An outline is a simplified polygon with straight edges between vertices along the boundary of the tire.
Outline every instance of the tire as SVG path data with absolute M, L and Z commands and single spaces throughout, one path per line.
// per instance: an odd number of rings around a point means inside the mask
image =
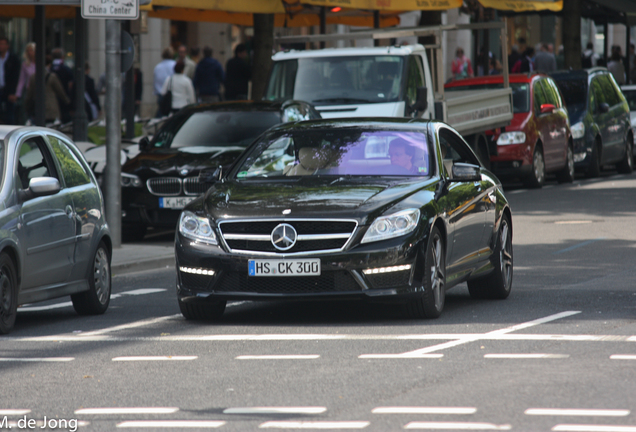
M 590 163 L 588 169 L 587 167 L 586 176 L 589 178 L 594 178 L 599 176 L 601 171 L 600 158 L 600 143 L 597 139 L 590 155 Z
M 121 231 L 122 237 L 122 242 L 138 242 L 143 240 L 147 231 L 147 225 L 137 224 L 135 225 L 122 225 Z
M 0 334 L 8 334 L 13 328 L 17 317 L 18 295 L 17 273 L 12 259 L 4 252 L 0 254 Z
M 566 162 L 566 166 L 558 173 L 557 178 L 559 183 L 571 183 L 574 181 L 575 171 L 573 153 L 572 146 L 568 145 L 567 151 Z
M 424 291 L 422 295 L 416 299 L 409 301 L 406 305 L 406 311 L 408 316 L 412 318 L 437 318 L 441 315 L 445 301 L 445 248 L 441 233 L 437 227 L 434 227 L 431 233 L 426 250 L 424 265 L 424 276 L 423 285 Z
M 625 145 L 626 143 L 626 152 L 625 156 L 623 160 L 617 164 L 617 169 L 619 173 L 625 174 L 629 174 L 633 172 L 633 156 L 632 143 L 627 139 Z
M 179 307 L 182 314 L 187 320 L 200 321 L 214 321 L 219 319 L 223 314 L 226 307 L 226 301 L 218 301 L 202 304 L 203 303 L 184 302 L 179 299 L 178 300 Z
M 90 265 L 90 270 L 88 278 L 89 290 L 84 292 L 71 295 L 73 306 L 76 312 L 81 315 L 97 315 L 105 313 L 109 305 L 111 293 L 111 278 L 110 265 L 111 261 L 106 244 L 102 241 L 98 245 Z
M 526 182 L 529 187 L 536 188 L 541 188 L 545 181 L 545 164 L 543 155 L 542 150 L 540 146 L 536 146 L 533 156 L 532 170 Z
M 503 215 L 499 230 L 497 234 L 497 244 L 493 256 L 493 261 L 494 271 L 487 276 L 477 279 L 468 281 L 468 286 L 469 292 L 472 298 L 481 299 L 504 299 L 508 297 L 511 291 L 513 275 L 513 259 L 512 236 L 511 225 L 508 215 Z

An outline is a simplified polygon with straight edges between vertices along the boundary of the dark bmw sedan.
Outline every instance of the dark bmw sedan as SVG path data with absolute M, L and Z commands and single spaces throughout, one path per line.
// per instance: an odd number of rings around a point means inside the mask
M 111 276 L 110 269 L 112 246 L 109 229 L 104 217 L 104 204 L 97 181 L 79 150 L 65 135 L 51 129 L 31 127 L 0 126 L 0 165 L 2 169 L 2 181 L 0 187 L 0 333 L 7 333 L 14 327 L 18 305 L 47 300 L 70 295 L 74 309 L 81 314 L 102 314 L 108 309 L 111 292 Z
M 213 169 L 219 166 L 229 167 L 253 140 L 270 127 L 289 121 L 317 119 L 321 116 L 312 106 L 303 101 L 271 102 L 254 102 L 242 101 L 192 105 L 181 110 L 169 119 L 151 140 L 145 139 L 140 142 L 140 153 L 122 166 L 122 236 L 125 242 L 143 239 L 148 227 L 175 229 L 181 209 L 210 186 L 199 181 L 200 170 Z
M 242 156 L 230 171 L 216 171 L 211 189 L 187 205 L 181 213 L 175 241 L 177 268 L 177 297 L 182 314 L 189 319 L 215 319 L 223 313 L 227 300 L 309 299 L 346 298 L 405 303 L 407 315 L 418 318 L 436 318 L 443 312 L 446 290 L 467 280 L 471 296 L 479 298 L 507 298 L 512 286 L 513 264 L 511 211 L 496 177 L 481 166 L 477 157 L 456 131 L 442 122 L 387 118 L 310 121 L 278 126 L 263 134 Z

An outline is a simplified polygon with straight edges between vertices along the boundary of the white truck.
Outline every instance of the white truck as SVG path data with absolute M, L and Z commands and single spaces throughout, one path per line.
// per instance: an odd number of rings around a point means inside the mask
M 508 85 L 507 56 L 502 56 L 504 60 L 504 89 L 444 92 L 442 57 L 440 42 L 442 31 L 500 28 L 505 42 L 505 23 L 482 23 L 474 24 L 367 31 L 343 34 L 280 37 L 276 39 L 277 43 L 292 43 L 350 39 L 382 39 L 409 36 L 435 35 L 436 43 L 431 45 L 417 45 L 352 48 L 335 48 L 301 51 L 294 50 L 279 52 L 272 57 L 273 63 L 264 98 L 268 100 L 300 99 L 312 103 L 324 118 L 357 117 L 412 117 L 443 120 L 460 132 L 488 167 L 490 154 L 496 154 L 496 146 L 487 139 L 485 132 L 508 125 L 513 117 L 511 90 Z M 429 64 L 427 50 L 431 50 L 434 67 Z

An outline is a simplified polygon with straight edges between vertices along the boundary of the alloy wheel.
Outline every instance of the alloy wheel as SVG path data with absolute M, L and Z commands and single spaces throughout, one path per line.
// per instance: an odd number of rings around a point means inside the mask
M 110 275 L 108 258 L 107 254 L 103 248 L 99 248 L 95 256 L 94 265 L 94 282 L 96 295 L 100 303 L 104 304 L 108 301 L 110 288 Z
M 509 233 L 509 226 L 507 220 L 503 219 L 500 231 L 500 245 L 501 243 L 500 256 L 501 273 L 503 280 L 503 286 L 507 288 L 509 287 L 511 281 L 513 264 L 512 243 Z
M 444 298 L 443 299 L 444 281 L 445 277 L 444 273 L 443 258 L 442 253 L 443 250 L 441 238 L 438 236 L 434 236 L 432 248 L 432 259 L 430 271 L 431 277 L 431 288 L 434 295 L 436 310 L 440 310 L 443 306 Z

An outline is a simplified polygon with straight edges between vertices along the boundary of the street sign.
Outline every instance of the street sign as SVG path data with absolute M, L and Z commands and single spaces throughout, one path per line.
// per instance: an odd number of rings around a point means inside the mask
M 108 19 L 131 20 L 136 20 L 139 16 L 139 0 L 82 0 L 81 3 L 82 17 L 86 19 Z
M 121 72 L 123 73 L 127 72 L 133 64 L 135 55 L 135 50 L 134 41 L 131 35 L 127 31 L 122 31 L 121 34 L 121 60 L 120 58 Z

